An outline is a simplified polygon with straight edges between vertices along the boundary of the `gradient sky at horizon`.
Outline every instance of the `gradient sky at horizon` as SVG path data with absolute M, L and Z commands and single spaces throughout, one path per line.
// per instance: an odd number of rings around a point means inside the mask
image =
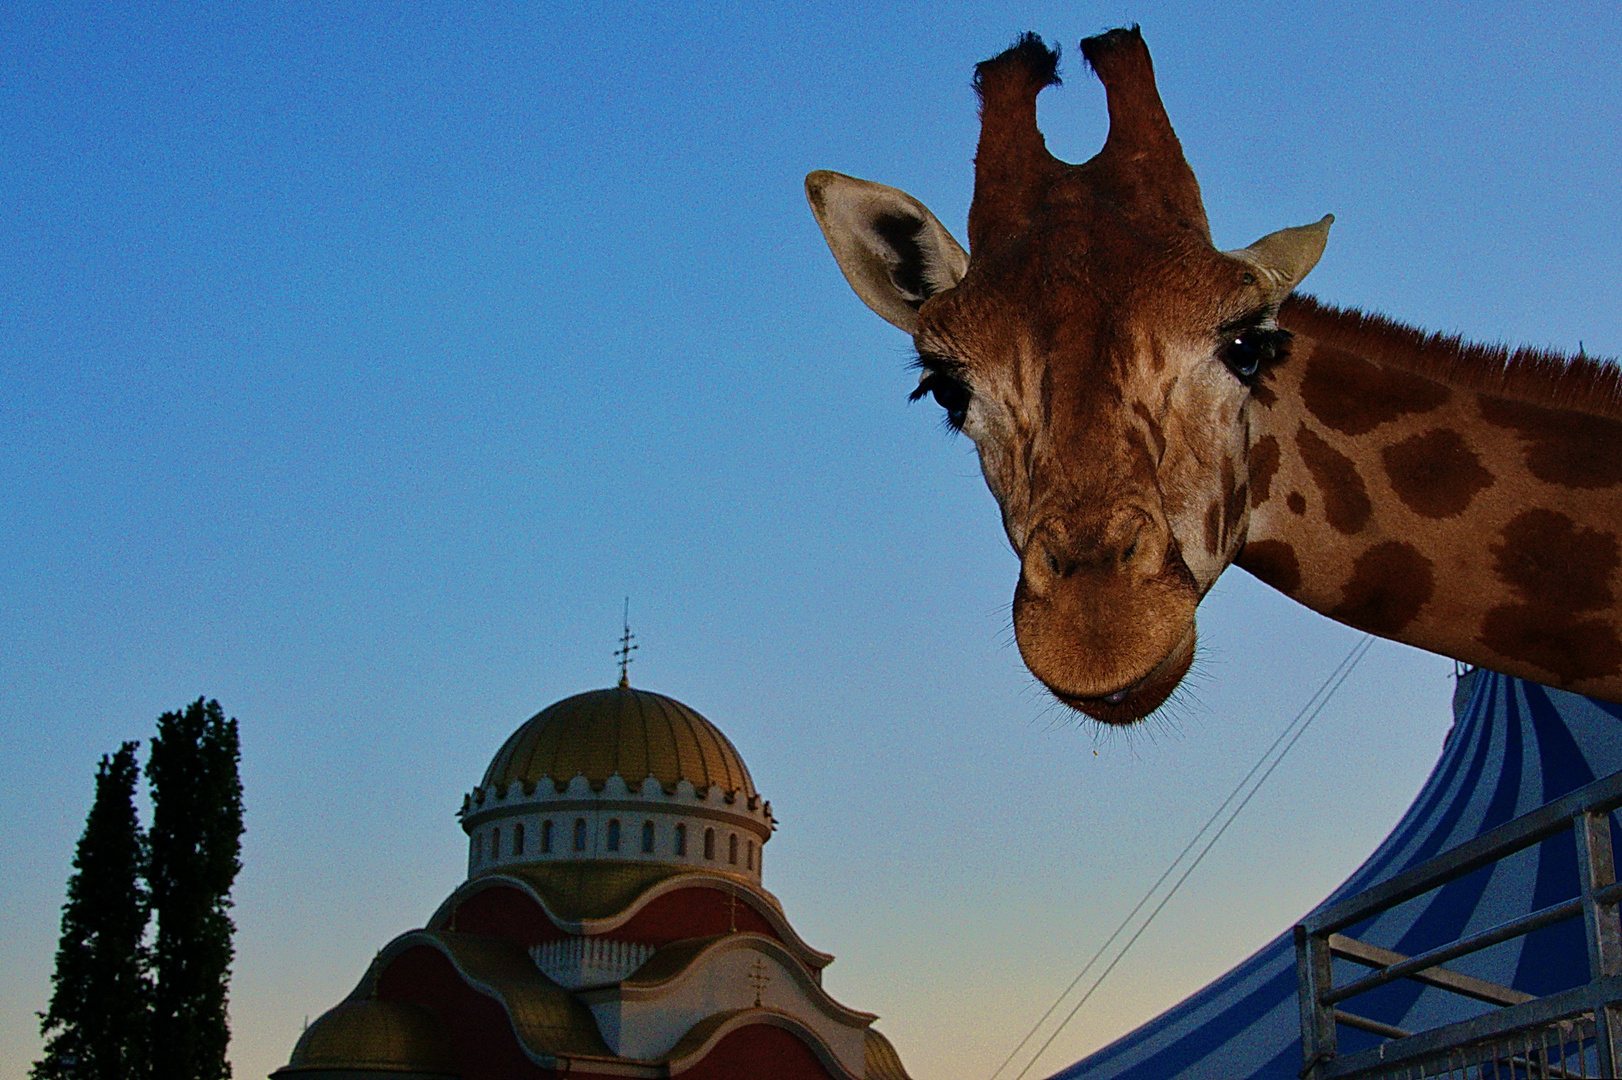
M 1016 569 L 967 441 L 944 434 L 932 405 L 909 405 L 908 342 L 850 295 L 803 204 L 801 177 L 827 167 L 907 188 L 962 238 L 977 125 L 969 73 L 1027 28 L 1063 45 L 1065 84 L 1042 95 L 1041 120 L 1055 154 L 1082 161 L 1104 137 L 1103 94 L 1078 59 L 1080 36 L 1139 21 L 1221 246 L 1335 212 L 1329 252 L 1306 286 L 1325 300 L 1480 339 L 1622 354 L 1617 276 L 1622 29 L 1613 4 L 1569 3 L 1554 18 L 1524 5 L 1067 3 L 695 5 L 13 3 L 0 10 L 0 788 L 0 918 L 0 1080 L 18 1080 L 36 1056 L 63 890 L 99 756 L 202 693 L 242 723 L 247 820 L 232 1001 L 236 1076 L 260 1077 L 284 1062 L 303 1022 L 347 994 L 378 947 L 426 919 L 463 874 L 465 843 L 452 815 L 506 734 L 550 701 L 612 681 L 622 597 L 640 642 L 631 681 L 687 701 L 730 735 L 783 823 L 766 852 L 766 881 L 808 943 L 837 954 L 826 985 L 846 1005 L 874 1012 L 919 1080 L 985 1078 L 1359 637 L 1231 571 L 1201 609 L 1202 658 L 1169 716 L 1131 733 L 1102 732 L 1055 708 L 1020 667 L 1007 622 Z M 1045 1075 L 1178 1000 L 1290 925 L 1373 849 L 1429 772 L 1447 728 L 1451 662 L 1380 642 L 1263 793 L 1032 1075 Z

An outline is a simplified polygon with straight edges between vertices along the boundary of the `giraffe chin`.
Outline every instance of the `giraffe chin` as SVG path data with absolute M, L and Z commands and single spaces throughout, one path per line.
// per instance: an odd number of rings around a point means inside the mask
M 1046 688 L 1063 704 L 1099 722 L 1115 726 L 1129 726 L 1139 722 L 1151 714 L 1165 702 L 1189 671 L 1195 654 L 1196 633 L 1192 621 L 1187 632 L 1177 646 L 1146 675 L 1122 690 L 1105 696 L 1085 697 L 1071 694 L 1044 681 Z
M 1016 643 L 1025 666 L 1059 701 L 1103 723 L 1125 726 L 1146 718 L 1166 701 L 1191 666 L 1195 650 L 1198 590 L 1186 566 L 1179 557 L 1157 573 L 1139 574 L 1117 569 L 1086 575 L 1078 573 L 1032 585 L 1029 574 L 1022 573 L 1015 590 L 1012 619 Z

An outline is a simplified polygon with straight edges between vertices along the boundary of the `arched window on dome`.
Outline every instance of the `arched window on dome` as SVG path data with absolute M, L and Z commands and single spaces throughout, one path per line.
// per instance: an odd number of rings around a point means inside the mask
M 549 818 L 542 821 L 541 827 L 540 850 L 542 854 L 551 854 L 553 845 L 553 823 Z
M 573 838 L 573 852 L 585 852 L 587 848 L 587 831 L 585 818 L 577 818 L 574 823 Z
M 490 834 L 490 843 L 491 859 L 495 860 L 500 858 L 501 851 L 500 836 L 500 831 L 499 827 L 492 827 Z
M 652 820 L 645 820 L 642 826 L 641 835 L 641 851 L 645 854 L 652 854 L 655 849 L 655 827 Z
M 483 850 L 483 840 L 484 838 L 482 833 L 475 833 L 473 837 L 473 862 L 476 864 L 482 863 L 484 857 Z
M 606 846 L 608 851 L 615 852 L 620 851 L 621 835 L 621 825 L 619 819 L 612 819 L 608 822 L 607 831 L 607 841 Z
M 525 828 L 523 823 L 516 823 L 513 828 L 512 849 L 512 854 L 516 856 L 520 856 L 524 854 L 525 844 Z
M 753 870 L 754 868 L 755 842 L 752 840 L 747 841 L 746 858 L 746 869 Z
M 675 827 L 675 854 L 678 856 L 687 856 L 687 827 L 685 823 L 678 823 Z
M 736 834 L 729 835 L 728 852 L 728 858 L 729 864 L 736 865 L 738 861 L 738 848 L 739 850 L 738 838 Z
M 715 832 L 713 828 L 706 828 L 704 836 L 704 859 L 712 861 L 715 859 Z

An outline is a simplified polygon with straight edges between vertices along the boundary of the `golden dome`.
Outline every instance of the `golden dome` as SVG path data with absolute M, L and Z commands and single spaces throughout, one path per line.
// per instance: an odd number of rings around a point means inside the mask
M 480 787 L 502 793 L 508 785 L 519 781 L 527 792 L 544 779 L 550 779 L 560 793 L 575 776 L 583 774 L 594 790 L 600 790 L 609 777 L 617 774 L 634 791 L 650 775 L 670 794 L 680 780 L 688 780 L 700 795 L 713 786 L 753 806 L 758 794 L 739 753 L 722 732 L 693 709 L 667 696 L 624 686 L 581 693 L 555 703 L 523 724 L 505 743 L 492 760 Z
M 402 1002 L 363 999 L 342 1002 L 312 1023 L 298 1040 L 287 1064 L 271 1076 L 293 1080 L 301 1074 L 348 1074 L 354 1070 L 408 1074 L 414 1077 L 457 1075 L 448 1034 L 436 1015 L 425 1006 Z

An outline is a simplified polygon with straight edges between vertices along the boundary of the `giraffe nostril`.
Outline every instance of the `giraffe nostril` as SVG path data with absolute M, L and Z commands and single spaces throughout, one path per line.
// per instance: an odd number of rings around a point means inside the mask
M 1061 576 L 1061 569 L 1060 564 L 1057 558 L 1052 552 L 1048 552 L 1046 556 L 1047 565 L 1052 574 L 1056 576 Z
M 1128 544 L 1122 554 L 1121 560 L 1123 563 L 1131 561 L 1134 556 L 1138 546 L 1138 542 L 1135 537 L 1132 542 Z

